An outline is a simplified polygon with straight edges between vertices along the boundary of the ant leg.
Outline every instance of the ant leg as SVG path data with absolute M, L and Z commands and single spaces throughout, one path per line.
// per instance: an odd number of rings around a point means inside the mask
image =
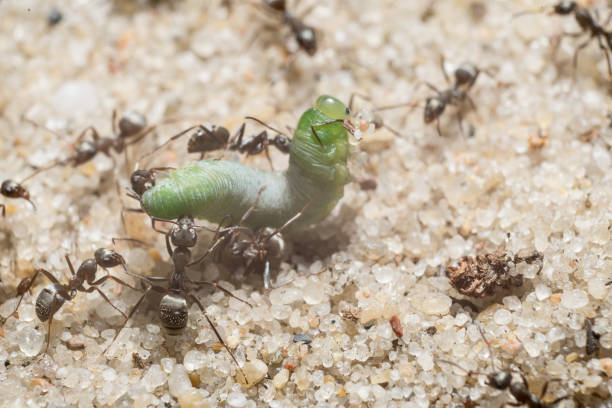
M 472 98 L 466 93 L 465 96 L 466 99 L 470 105 L 471 108 L 475 111 L 477 110 L 476 106 Z
M 106 275 L 93 282 L 88 289 L 91 289 L 91 287 L 99 286 L 107 280 L 109 279 L 113 280 L 118 283 L 131 289 L 135 291 L 139 291 L 140 290 L 136 288 L 122 280 L 112 275 Z M 88 293 L 92 293 L 89 290 Z
M 607 65 L 609 76 L 612 76 L 612 68 L 609 54 L 610 52 L 605 46 L 601 38 L 601 36 L 597 36 L 598 42 L 598 44 L 600 48 L 603 52 L 606 58 Z
M 451 82 L 450 79 L 446 71 L 444 63 L 445 63 L 445 58 L 443 54 L 441 54 L 440 57 L 440 62 L 439 60 L 441 70 L 445 79 L 448 85 L 449 84 L 450 86 Z
M 114 109 L 112 110 L 111 119 L 112 131 L 115 136 L 118 135 L 117 123 L 116 119 L 117 117 L 117 113 L 116 109 Z
M 266 187 L 266 185 L 264 185 L 259 188 L 256 197 L 253 203 L 247 210 L 240 220 L 239 224 L 237 225 L 241 226 L 244 222 L 250 215 L 255 209 L 257 205 L 261 195 L 263 191 Z
M 86 289 L 85 292 L 90 293 L 94 291 L 94 290 L 98 292 L 107 303 L 122 315 L 122 316 L 127 317 L 126 314 L 113 304 L 107 296 L 98 288 L 94 286 L 93 286 Z
M 214 325 L 206 313 L 204 308 L 200 301 L 193 295 L 187 292 L 187 298 L 195 302 L 198 306 L 211 327 L 215 334 L 218 339 L 230 355 L 233 360 L 246 381 L 248 382 L 247 378 L 234 355 L 222 338 Z
M 87 126 L 78 136 L 73 144 L 75 144 L 79 142 L 84 138 L 87 133 L 87 132 L 91 132 L 94 140 L 98 140 L 99 139 L 99 135 L 95 127 L 91 126 Z
M 153 125 L 148 127 L 141 131 L 141 133 L 136 135 L 128 142 L 126 142 L 126 146 L 131 145 L 137 143 L 143 139 L 145 137 L 154 131 L 157 127 L 156 125 Z
M 266 237 L 265 242 L 269 241 L 273 236 L 279 233 L 292 223 L 298 219 L 306 210 L 309 206 L 310 206 L 311 202 L 308 202 L 299 212 L 287 221 L 280 227 L 276 229 L 276 230 Z
M 240 298 L 237 296 L 233 294 L 227 289 L 226 289 L 214 282 L 204 281 L 196 281 L 188 279 L 186 281 L 197 286 L 200 286 L 207 285 L 219 290 L 220 290 L 229 296 L 244 303 L 245 303 L 251 307 L 252 307 L 252 304 L 245 300 Z
M 578 53 L 583 49 L 590 43 L 591 39 L 591 37 L 577 47 L 573 56 L 572 63 L 573 69 L 573 73 L 574 81 L 576 76 L 577 70 L 577 65 Z
M 439 94 L 440 93 L 439 89 L 429 82 L 423 82 L 425 85 L 435 92 Z
M 226 147 L 225 151 L 230 150 L 235 150 L 239 148 L 242 143 L 242 140 L 245 132 L 245 128 L 246 124 L 244 122 L 238 129 L 235 133 L 234 135 L 229 141 Z
M 547 381 L 546 381 L 543 387 L 539 398 L 542 399 L 546 394 L 549 383 L 561 381 L 560 379 L 551 379 Z M 567 398 L 568 396 L 564 397 L 562 398 Z
M 440 137 L 443 137 L 440 127 L 440 119 L 438 118 L 436 118 L 436 128 L 437 132 Z
M 204 126 L 200 125 L 196 125 L 188 128 L 174 135 L 169 139 L 165 142 L 160 145 L 150 152 L 145 154 L 144 155 L 140 157 L 139 162 L 144 158 L 149 156 L 153 154 L 161 149 L 173 141 L 176 140 L 191 131 L 195 129 L 205 129 Z M 145 133 L 145 135 L 148 134 L 148 133 Z M 145 132 L 149 131 L 145 130 Z
M 112 340 L 109 344 L 105 349 L 102 354 L 105 354 L 114 342 L 133 315 L 147 295 L 152 288 L 153 290 L 153 286 L 150 286 L 143 294 L 136 304 L 127 316 L 120 328 L 115 335 Z
M 319 128 L 325 126 L 335 123 L 343 123 L 346 121 L 343 119 L 338 119 L 330 121 L 324 123 L 313 125 L 310 126 L 312 133 L 315 137 L 322 149 L 324 146 L 320 138 L 315 129 L 315 128 Z
M 459 108 L 457 111 L 457 119 L 460 132 L 463 138 L 465 139 L 465 135 L 464 130 L 462 125 L 463 121 L 463 116 Z
M 269 290 L 271 285 L 270 272 L 270 263 L 268 259 L 266 259 L 264 268 L 263 277 L 264 286 L 265 290 Z
M 270 157 L 268 144 L 267 142 L 264 146 L 264 152 L 271 169 L 271 171 L 274 171 L 274 167 Z
M 46 352 L 47 354 L 50 343 L 51 326 L 52 324 L 53 316 L 50 316 L 48 324 L 47 340 L 46 343 L 45 354 Z
M 165 236 L 165 240 L 167 251 L 171 258 L 173 256 L 173 252 L 170 241 L 170 231 L 168 231 L 168 232 Z
M 6 208 L 5 204 L 0 204 L 0 208 L 2 209 L 2 217 L 5 217 L 6 215 Z

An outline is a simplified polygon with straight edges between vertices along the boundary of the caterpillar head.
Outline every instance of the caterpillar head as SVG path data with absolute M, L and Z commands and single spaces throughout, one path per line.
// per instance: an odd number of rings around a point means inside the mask
M 348 118 L 350 112 L 347 106 L 342 102 L 336 98 L 329 95 L 322 95 L 317 98 L 315 103 L 314 108 L 320 111 L 331 119 L 336 120 L 343 120 Z

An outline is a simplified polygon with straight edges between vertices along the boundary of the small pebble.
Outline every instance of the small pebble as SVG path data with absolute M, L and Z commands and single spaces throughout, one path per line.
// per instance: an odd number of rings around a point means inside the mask
M 301 342 L 305 344 L 309 344 L 313 341 L 312 340 L 308 335 L 301 333 L 296 333 L 293 338 L 293 342 L 296 343 Z
M 290 371 L 285 368 L 283 368 L 273 377 L 272 382 L 273 384 L 276 389 L 281 389 L 285 386 L 288 381 L 289 377 L 289 372 Z
M 267 373 L 268 367 L 262 360 L 255 359 L 246 363 L 242 369 L 242 372 L 238 371 L 237 376 L 238 381 L 242 384 L 248 387 L 251 387 L 259 382 L 264 378 Z M 243 372 L 246 377 L 246 381 L 242 374 Z

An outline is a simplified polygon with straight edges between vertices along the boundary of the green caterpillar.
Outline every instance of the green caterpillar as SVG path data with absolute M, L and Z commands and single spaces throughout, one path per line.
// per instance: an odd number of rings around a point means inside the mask
M 351 179 L 347 163 L 349 152 L 348 130 L 352 131 L 347 107 L 336 98 L 323 94 L 316 101 L 314 107 L 304 112 L 300 119 L 291 144 L 288 170 L 282 172 L 264 171 L 233 161 L 209 159 L 191 163 L 168 173 L 168 176 L 154 183 L 140 196 L 141 206 L 150 216 L 165 219 L 174 219 L 187 214 L 219 224 L 230 215 L 232 222 L 237 222 L 254 202 L 261 187 L 264 187 L 256 207 L 243 224 L 249 228 L 270 227 L 280 227 L 307 206 L 301 216 L 288 227 L 295 232 L 321 220 L 329 214 L 343 195 L 344 187 Z

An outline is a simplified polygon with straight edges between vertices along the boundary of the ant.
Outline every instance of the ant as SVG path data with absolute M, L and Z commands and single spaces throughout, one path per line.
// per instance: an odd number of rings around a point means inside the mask
M 66 301 L 72 301 L 76 296 L 78 292 L 90 293 L 96 290 L 104 300 L 125 317 L 127 316 L 112 303 L 99 287 L 106 280 L 111 279 L 134 290 L 138 290 L 115 276 L 108 274 L 96 280 L 97 267 L 99 266 L 106 270 L 121 265 L 127 273 L 127 269 L 124 258 L 114 250 L 106 248 L 100 248 L 94 252 L 94 258 L 89 258 L 82 262 L 76 273 L 68 254 L 65 255 L 65 259 L 71 272 L 71 276 L 66 284 L 61 284 L 51 273 L 44 269 L 38 267 L 32 277 L 24 278 L 17 287 L 17 294 L 21 296 L 13 312 L 9 315 L 18 318 L 17 311 L 25 295 L 30 289 L 39 273 L 45 275 L 52 283 L 43 288 L 36 299 L 35 310 L 37 316 L 41 322 L 49 321 L 45 353 L 48 349 L 50 342 L 51 325 L 53 317 Z M 1 329 L 8 319 L 7 317 L 2 324 Z M 88 284 L 87 288 L 83 287 L 84 283 Z
M 436 95 L 427 97 L 425 102 L 424 117 L 424 123 L 429 124 L 436 120 L 436 127 L 438 135 L 442 136 L 440 125 L 440 118 L 444 112 L 447 105 L 452 105 L 458 107 L 457 116 L 460 130 L 463 136 L 464 134 L 462 123 L 463 119 L 462 113 L 460 108 L 465 101 L 469 103 L 472 109 L 476 111 L 476 105 L 468 93 L 473 86 L 481 72 L 487 73 L 487 71 L 482 71 L 474 65 L 469 63 L 465 63 L 458 66 L 454 72 L 455 81 L 449 88 L 442 91 L 427 81 L 423 83 L 437 94 Z M 417 106 L 414 102 L 410 102 L 378 108 L 377 111 L 393 109 L 400 107 L 409 106 L 413 108 Z M 450 84 L 450 79 L 445 69 L 444 64 L 445 58 L 441 56 L 440 61 L 442 72 L 448 84 Z
M 206 253 L 190 265 L 199 264 L 209 255 L 217 250 L 216 256 L 220 257 L 223 251 L 231 256 L 241 258 L 245 263 L 247 272 L 254 271 L 261 271 L 263 275 L 264 287 L 267 291 L 272 286 L 270 277 L 271 263 L 280 260 L 284 252 L 285 242 L 280 233 L 300 217 L 309 206 L 309 203 L 280 227 L 275 229 L 268 227 L 263 227 L 255 231 L 242 226 L 244 222 L 256 208 L 261 193 L 266 186 L 262 186 L 259 190 L 254 202 L 243 215 L 237 225 L 222 228 L 220 224 L 213 239 L 213 243 Z M 245 233 L 246 238 L 241 238 L 241 233 Z
M 477 375 L 482 375 L 486 376 L 486 385 L 499 390 L 508 390 L 517 402 L 507 402 L 502 406 L 519 406 L 526 405 L 530 408 L 551 408 L 561 401 L 570 398 L 570 395 L 557 398 L 548 404 L 541 399 L 546 395 L 549 382 L 558 380 L 550 380 L 545 383 L 539 397 L 529 391 L 529 385 L 523 373 L 517 370 L 508 368 L 488 374 L 482 372 L 467 370 L 455 363 L 447 360 L 438 359 L 438 361 L 454 366 L 467 373 L 468 376 Z M 491 347 L 485 336 L 481 326 L 477 325 L 480 333 L 489 350 L 489 354 L 491 358 L 491 363 L 493 368 L 495 367 Z M 517 374 L 521 377 L 521 381 L 513 381 L 512 372 Z
M 4 196 L 10 198 L 21 198 L 27 200 L 32 206 L 36 212 L 36 206 L 32 200 L 31 200 L 29 191 L 21 184 L 32 176 L 30 176 L 19 183 L 13 180 L 9 179 L 3 181 L 0 187 L 0 193 Z M 6 216 L 6 204 L 0 204 L 0 208 L 2 209 L 2 217 Z
M 291 139 L 283 133 L 255 117 L 247 116 L 245 119 L 254 121 L 277 134 L 272 138 L 268 135 L 266 129 L 255 135 L 245 136 L 246 123 L 242 123 L 231 139 L 228 129 L 222 126 L 217 126 L 213 125 L 210 129 L 202 125 L 193 126 L 186 129 L 173 136 L 151 152 L 143 156 L 144 157 L 151 155 L 171 142 L 176 140 L 195 129 L 188 141 L 188 153 L 200 153 L 200 159 L 204 159 L 205 153 L 217 150 L 223 149 L 245 153 L 250 156 L 260 154 L 263 150 L 271 167 L 273 168 L 269 152 L 269 146 L 274 146 L 282 153 L 288 154 L 290 151 Z
M 65 159 L 55 162 L 51 167 L 69 165 L 76 167 L 92 160 L 98 153 L 102 153 L 111 158 L 111 149 L 118 153 L 125 152 L 127 161 L 127 154 L 126 147 L 133 144 L 137 143 L 154 130 L 156 126 L 147 126 L 146 118 L 140 113 L 133 111 L 127 111 L 117 120 L 117 114 L 114 109 L 111 117 L 113 137 L 101 137 L 95 127 L 89 126 L 82 131 L 75 141 L 76 145 L 74 154 Z M 26 118 L 22 118 L 26 121 L 38 127 L 43 127 Z M 84 140 L 85 136 L 90 132 L 93 140 Z
M 581 44 L 575 50 L 572 62 L 575 76 L 577 64 L 578 53 L 583 49 L 596 37 L 599 46 L 606 58 L 607 66 L 609 75 L 612 76 L 612 66 L 609 55 L 612 51 L 612 31 L 608 31 L 596 21 L 597 14 L 595 11 L 595 17 L 588 8 L 581 6 L 575 1 L 562 0 L 555 4 L 549 14 L 555 14 L 563 16 L 569 15 L 573 13 L 576 21 L 582 31 L 575 33 L 565 33 L 561 36 L 579 37 L 585 34 L 589 34 L 589 38 Z M 526 14 L 532 13 L 532 10 L 515 14 L 515 17 Z
M 278 14 L 282 17 L 283 21 L 291 30 L 299 47 L 305 51 L 308 55 L 313 56 L 317 50 L 317 43 L 316 32 L 314 28 L 307 25 L 288 11 L 286 4 L 286 0 L 263 0 L 264 3 L 267 9 Z
M 39 168 L 20 182 L 17 182 L 11 179 L 4 180 L 0 186 L 0 194 L 6 197 L 11 198 L 19 198 L 27 200 L 32 206 L 35 212 L 37 208 L 35 204 L 31 199 L 30 193 L 27 188 L 23 186 L 24 182 L 32 178 L 42 172 L 54 167 L 54 163 L 52 165 Z M 5 204 L 0 204 L 0 208 L 2 209 L 2 217 L 6 217 L 6 208 Z
M 203 228 L 195 224 L 193 216 L 181 216 L 176 222 L 152 218 L 153 226 L 156 231 L 164 233 L 167 250 L 172 260 L 173 266 L 173 271 L 170 278 L 160 277 L 147 277 L 127 272 L 132 276 L 139 279 L 149 286 L 127 316 L 121 327 L 104 352 L 108 350 L 147 295 L 151 290 L 163 294 L 159 307 L 159 318 L 164 328 L 169 335 L 177 335 L 183 332 L 187 324 L 188 318 L 188 302 L 193 302 L 198 306 L 219 340 L 235 362 L 241 372 L 240 367 L 235 357 L 222 338 L 214 325 L 206 313 L 204 307 L 198 298 L 190 292 L 194 289 L 187 287 L 192 284 L 196 288 L 207 285 L 220 290 L 232 297 L 251 306 L 248 302 L 237 297 L 228 290 L 223 288 L 212 282 L 191 280 L 186 275 L 186 268 L 191 265 L 191 253 L 190 249 L 196 245 L 198 236 L 195 228 Z M 174 227 L 167 232 L 155 229 L 155 221 L 164 221 L 173 223 Z M 167 282 L 167 287 L 158 286 L 162 282 Z

